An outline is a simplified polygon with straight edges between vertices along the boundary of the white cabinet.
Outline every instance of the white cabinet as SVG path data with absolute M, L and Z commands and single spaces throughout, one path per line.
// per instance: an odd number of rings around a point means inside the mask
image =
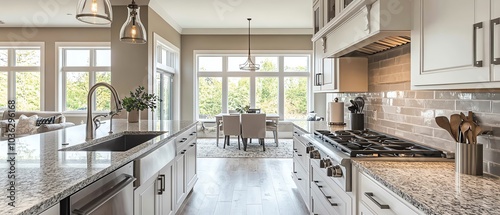
M 413 5 L 413 26 L 411 34 L 412 75 L 411 80 L 413 89 L 449 89 L 472 88 L 485 88 L 498 87 L 498 83 L 493 83 L 500 80 L 498 65 L 494 65 L 492 58 L 500 57 L 498 41 L 499 36 L 498 25 L 492 24 L 492 20 L 500 16 L 498 11 L 499 3 L 495 0 L 479 0 L 475 1 L 465 0 L 414 0 Z M 491 17 L 489 12 L 491 9 Z
M 421 211 L 420 211 L 410 204 L 398 196 L 381 184 L 371 177 L 362 172 L 358 172 L 358 186 L 357 199 L 359 214 L 387 215 L 400 215 L 398 214 L 412 215 L 425 214 Z
M 46 210 L 39 214 L 42 215 L 59 215 L 60 213 L 60 205 L 59 203 L 55 205 Z
M 196 134 L 195 127 L 189 129 L 181 134 L 176 138 L 177 150 L 177 155 L 175 159 L 174 166 L 175 177 L 174 180 L 174 198 L 176 212 L 179 209 L 189 193 L 193 188 L 197 180 L 196 151 Z
M 493 78 L 492 76 L 493 81 L 500 81 L 500 1 L 495 0 L 491 0 L 491 10 L 490 33 L 491 31 L 490 38 L 490 43 L 491 47 L 490 54 L 490 60 L 492 63 L 492 70 Z
M 316 58 L 316 56 L 322 56 L 318 53 L 315 57 L 315 68 L 320 68 L 315 70 L 315 92 L 368 92 L 368 59 L 363 57 L 353 57 L 331 58 L 330 57 Z
M 158 199 L 159 179 L 158 174 L 149 179 L 139 187 L 135 189 L 134 194 L 134 215 L 155 215 L 160 214 L 158 208 L 160 203 Z
M 310 169 L 309 156 L 306 149 L 309 144 L 310 143 L 301 136 L 306 133 L 299 129 L 294 128 L 293 139 L 293 164 L 292 177 L 305 204 L 308 209 L 312 209 L 310 199 L 310 185 L 309 187 L 310 180 L 309 167 Z
M 134 192 L 134 215 L 171 215 L 175 213 L 172 200 L 173 192 L 172 188 L 173 180 L 172 182 L 173 174 L 173 163 L 171 162 L 156 174 L 138 187 Z
M 160 171 L 158 176 L 159 178 L 160 183 L 159 202 L 160 202 L 159 207 L 160 214 L 165 215 L 174 215 L 175 213 L 175 206 L 173 200 L 174 172 L 174 168 L 173 164 L 170 164 Z

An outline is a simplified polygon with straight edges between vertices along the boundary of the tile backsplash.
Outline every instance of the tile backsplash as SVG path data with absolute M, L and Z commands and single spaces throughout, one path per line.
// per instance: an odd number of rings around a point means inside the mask
M 359 96 L 365 98 L 365 127 L 371 129 L 401 137 L 423 144 L 449 151 L 455 151 L 456 144 L 445 130 L 438 127 L 434 120 L 435 116 L 449 116 L 454 113 L 464 112 L 467 116 L 469 110 L 474 112 L 484 130 L 493 130 L 492 135 L 482 135 L 477 141 L 484 144 L 484 171 L 500 176 L 500 89 L 456 91 L 410 91 L 410 44 L 370 56 L 369 61 L 369 93 L 330 93 L 326 95 L 327 103 L 337 97 L 347 105 L 350 104 L 349 100 Z M 347 122 L 349 117 L 347 108 L 345 108 Z

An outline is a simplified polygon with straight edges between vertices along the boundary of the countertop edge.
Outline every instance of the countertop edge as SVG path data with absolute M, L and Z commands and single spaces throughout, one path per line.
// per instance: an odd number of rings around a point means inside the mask
M 356 166 L 359 170 L 365 173 L 371 177 L 384 186 L 392 192 L 403 199 L 416 208 L 426 214 L 432 215 L 436 214 L 432 209 L 416 200 L 410 195 L 404 192 L 396 186 L 388 182 L 363 165 L 355 160 L 351 160 L 352 164 L 352 165 Z M 376 162 L 378 161 L 374 161 L 372 162 Z
M 136 158 L 141 156 L 165 144 L 175 136 L 187 130 L 198 123 L 198 121 L 194 121 L 194 122 L 186 126 L 182 129 L 175 133 L 169 133 L 167 137 L 161 140 L 162 143 L 156 144 L 149 147 L 141 150 L 135 153 L 127 158 L 116 164 L 104 169 L 97 173 L 87 178 L 82 181 L 77 183 L 47 199 L 43 200 L 29 208 L 17 214 L 20 215 L 25 215 L 38 214 L 43 212 L 59 202 L 63 199 L 94 182 L 108 174 L 117 169 L 132 161 Z

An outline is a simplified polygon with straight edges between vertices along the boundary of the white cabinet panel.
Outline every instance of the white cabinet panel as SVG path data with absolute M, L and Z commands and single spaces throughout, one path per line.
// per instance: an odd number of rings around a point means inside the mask
M 477 88 L 492 88 L 494 79 L 490 67 L 490 40 L 489 32 L 490 14 L 484 12 L 490 10 L 490 0 L 478 0 L 474 1 L 466 0 L 414 0 L 413 5 L 413 26 L 411 34 L 412 40 L 411 46 L 412 54 L 412 75 L 411 80 L 413 89 L 454 89 Z
M 185 155 L 186 157 L 186 180 L 187 192 L 188 192 L 192 189 L 194 185 L 197 180 L 197 176 L 196 171 L 197 173 L 196 154 L 196 142 L 194 141 L 189 144 Z
M 173 164 L 170 164 L 160 171 L 159 176 L 161 177 L 162 175 L 162 191 L 159 198 L 161 215 L 171 215 L 175 214 L 175 208 L 173 200 L 173 185 L 174 169 Z
M 185 173 L 185 152 L 180 152 L 183 154 L 181 154 L 176 157 L 174 165 L 175 165 L 175 189 L 174 187 L 175 193 L 175 204 L 176 210 L 178 210 L 182 204 L 185 198 L 186 194 Z
M 59 215 L 60 213 L 60 205 L 59 203 L 53 206 L 41 213 L 39 214 L 42 215 Z
M 496 0 L 491 0 L 491 16 L 490 27 L 491 27 L 490 31 L 492 31 L 490 44 L 491 50 L 490 54 L 492 55 L 491 61 L 495 63 L 496 64 L 492 64 L 492 68 L 493 78 L 494 81 L 500 81 L 500 1 Z
M 158 187 L 158 179 L 156 175 L 149 179 L 134 191 L 134 215 L 150 215 L 159 214 L 158 208 L 158 191 L 157 193 Z

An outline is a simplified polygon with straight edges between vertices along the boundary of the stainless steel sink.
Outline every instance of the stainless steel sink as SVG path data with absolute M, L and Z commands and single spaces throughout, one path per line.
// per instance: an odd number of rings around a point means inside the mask
M 137 146 L 154 138 L 162 134 L 154 133 L 156 134 L 124 134 L 116 138 L 101 142 L 95 145 L 94 145 L 80 149 L 79 151 L 126 151 Z

